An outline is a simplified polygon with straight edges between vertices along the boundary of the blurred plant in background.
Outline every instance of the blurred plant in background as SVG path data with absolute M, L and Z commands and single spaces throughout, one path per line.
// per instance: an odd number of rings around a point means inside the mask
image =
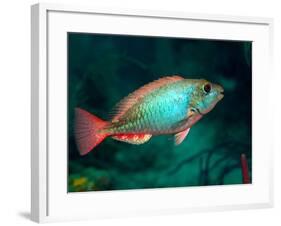
M 214 185 L 239 184 L 243 183 L 243 178 L 241 174 L 241 154 L 247 155 L 248 171 L 251 180 L 251 173 L 252 101 L 251 42 L 169 38 L 91 34 L 69 33 L 68 38 L 68 163 L 68 188 L 69 192 L 127 189 Z M 221 84 L 225 90 L 225 97 L 214 109 L 193 127 L 185 141 L 180 146 L 174 146 L 173 136 L 154 136 L 148 143 L 141 145 L 132 145 L 116 141 L 109 138 L 104 141 L 92 152 L 85 156 L 80 156 L 76 148 L 73 135 L 73 115 L 75 107 L 80 107 L 104 119 L 108 119 L 110 111 L 116 103 L 133 91 L 145 84 L 164 76 L 178 74 L 186 78 L 204 78 L 210 81 Z

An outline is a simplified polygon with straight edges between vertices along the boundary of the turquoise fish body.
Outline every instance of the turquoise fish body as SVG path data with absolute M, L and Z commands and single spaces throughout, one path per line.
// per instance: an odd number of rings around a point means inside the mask
M 153 135 L 174 133 L 180 130 L 185 123 L 188 116 L 188 110 L 190 103 L 191 95 L 194 88 L 193 85 L 186 81 L 177 81 L 177 82 L 164 86 L 158 89 L 154 90 L 144 97 L 143 97 L 141 101 L 137 103 L 121 117 L 110 126 L 112 133 L 149 133 Z
M 185 79 L 179 76 L 167 76 L 143 86 L 127 96 L 116 105 L 112 119 L 108 121 L 104 121 L 93 115 L 79 108 L 76 109 L 75 126 L 75 133 L 76 141 L 80 154 L 84 155 L 90 151 L 106 137 L 110 137 L 117 140 L 133 144 L 142 144 L 146 142 L 154 135 L 169 134 L 175 134 L 175 144 L 180 144 L 184 139 L 193 125 L 205 115 L 214 108 L 214 107 L 223 97 L 223 88 L 217 84 L 211 83 L 203 79 Z

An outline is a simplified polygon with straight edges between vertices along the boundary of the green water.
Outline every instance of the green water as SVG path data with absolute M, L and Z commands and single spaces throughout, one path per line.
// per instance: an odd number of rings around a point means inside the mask
M 187 186 L 242 184 L 240 155 L 245 154 L 248 160 L 249 172 L 251 177 L 251 160 L 252 156 L 251 129 L 252 113 L 251 109 L 252 73 L 251 42 L 206 40 L 132 36 L 68 33 L 68 164 L 68 188 L 69 192 L 103 190 L 155 188 Z M 109 118 L 109 114 L 114 105 L 124 97 L 143 85 L 161 77 L 178 74 L 186 78 L 203 78 L 215 83 L 221 84 L 225 90 L 225 95 L 215 108 L 192 127 L 187 137 L 181 145 L 174 146 L 173 135 L 154 136 L 150 141 L 142 145 L 133 145 L 121 142 L 108 138 L 87 155 L 81 157 L 77 150 L 73 134 L 73 125 L 74 107 L 80 107 L 105 120 Z

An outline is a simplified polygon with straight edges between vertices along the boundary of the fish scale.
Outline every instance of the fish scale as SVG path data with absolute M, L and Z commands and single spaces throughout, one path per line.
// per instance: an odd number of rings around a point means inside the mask
M 104 139 L 109 136 L 117 140 L 133 144 L 141 144 L 147 142 L 153 135 L 170 134 L 175 134 L 175 143 L 180 144 L 187 135 L 191 127 L 206 114 L 213 109 L 216 104 L 223 98 L 223 87 L 209 82 L 203 79 L 185 79 L 179 76 L 170 76 L 162 78 L 143 86 L 126 97 L 116 106 L 115 111 L 116 112 L 111 121 L 106 122 L 91 114 L 79 108 L 76 109 L 75 126 L 75 136 L 79 152 L 83 155 L 90 151 Z
M 170 86 L 165 86 L 160 89 L 155 91 L 143 98 L 143 101 L 134 105 L 128 112 L 124 114 L 120 121 L 122 122 L 113 123 L 112 127 L 115 127 L 114 132 L 119 133 L 136 133 L 140 132 L 159 133 L 165 133 L 170 130 L 174 123 L 178 121 L 183 120 L 186 116 L 188 107 L 189 99 L 187 98 L 181 98 L 188 93 L 185 86 L 181 83 L 177 83 Z M 193 88 L 190 84 L 188 88 Z M 129 123 L 133 121 L 136 123 Z

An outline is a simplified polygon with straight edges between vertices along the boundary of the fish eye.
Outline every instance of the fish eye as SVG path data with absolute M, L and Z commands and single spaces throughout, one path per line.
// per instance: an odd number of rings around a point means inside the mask
M 211 91 L 211 87 L 212 88 L 210 83 L 208 83 L 204 85 L 203 88 L 205 92 L 205 93 L 209 93 Z

